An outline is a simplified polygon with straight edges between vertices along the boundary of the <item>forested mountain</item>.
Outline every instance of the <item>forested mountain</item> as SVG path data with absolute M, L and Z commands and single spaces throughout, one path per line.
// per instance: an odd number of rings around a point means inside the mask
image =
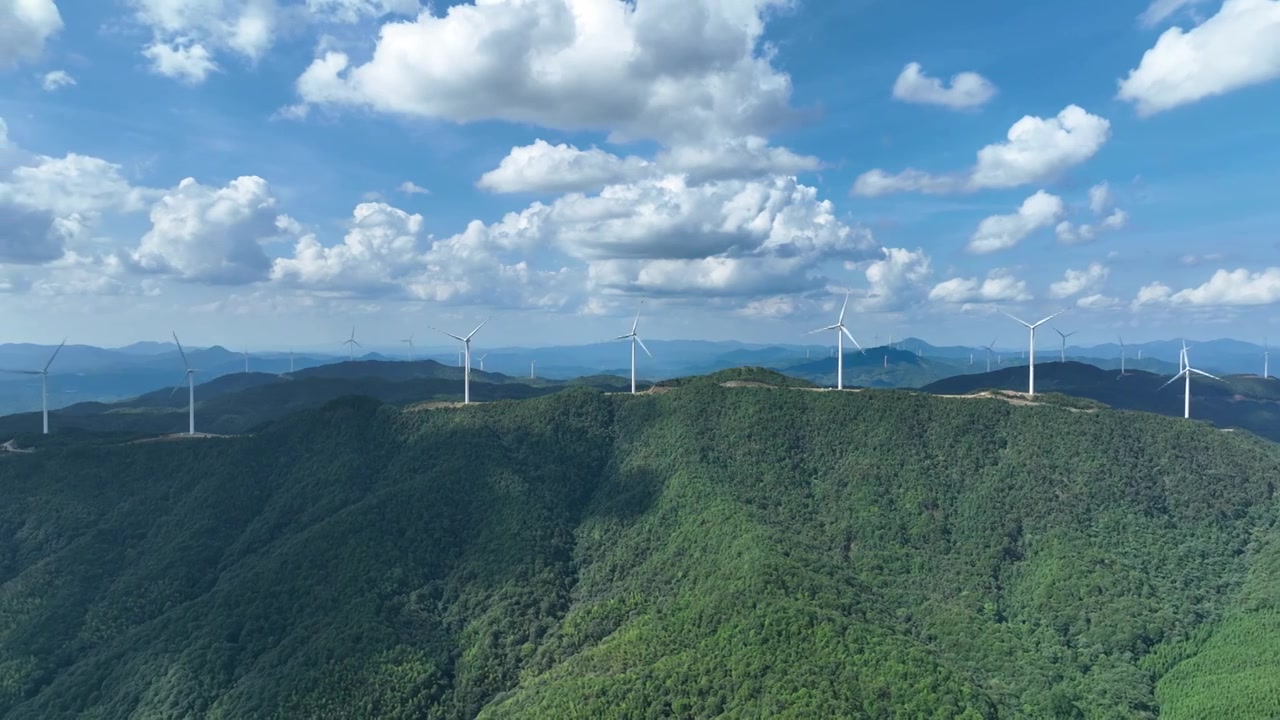
M 888 391 L 834 391 L 762 386 L 769 374 L 757 371 L 733 377 L 686 381 L 635 396 L 577 388 L 536 399 L 411 411 L 364 398 L 346 398 L 290 416 L 250 436 L 118 444 L 70 444 L 0 457 L 0 716 L 18 719 L 149 717 L 497 718 L 836 717 L 895 718 L 1272 718 L 1280 700 L 1280 536 L 1276 524 L 1280 447 L 1248 435 L 1155 415 Z
M 1078 362 L 1036 364 L 1036 392 L 1055 392 L 1099 401 L 1113 408 L 1136 410 L 1180 417 L 1184 414 L 1184 387 L 1182 381 L 1164 387 L 1171 377 L 1143 371 L 1132 371 L 1122 376 L 1117 372 Z M 1280 380 L 1252 375 L 1222 377 L 1221 382 L 1197 376 L 1192 379 L 1192 417 L 1206 420 L 1225 428 L 1242 428 L 1280 443 Z M 1011 367 L 978 375 L 955 376 L 929 384 L 922 388 L 925 392 L 953 395 L 966 394 L 989 389 L 1027 391 L 1028 367 Z

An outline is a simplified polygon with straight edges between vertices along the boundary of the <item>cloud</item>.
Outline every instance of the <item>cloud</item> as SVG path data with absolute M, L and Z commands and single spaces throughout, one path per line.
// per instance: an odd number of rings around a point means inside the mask
M 1060 243 L 1070 245 L 1087 243 L 1094 240 L 1101 230 L 1120 230 L 1128 225 L 1128 213 L 1121 209 L 1115 208 L 1105 215 L 1097 225 L 1085 223 L 1075 224 L 1066 220 L 1059 222 L 1055 228 L 1055 234 Z M 1096 216 L 1101 216 L 1114 205 L 1114 198 L 1107 183 L 1103 182 L 1092 186 L 1088 193 L 1088 202 L 1091 212 Z
M 1049 293 L 1052 298 L 1059 299 L 1066 298 L 1086 293 L 1095 294 L 1109 275 L 1109 269 L 1100 263 L 1094 263 L 1090 264 L 1085 270 L 1077 270 L 1069 269 L 1065 272 L 1063 280 L 1051 284 Z
M 36 156 L 13 170 L 8 181 L 0 184 L 0 202 L 6 201 L 64 216 L 80 213 L 95 213 L 108 210 L 127 212 L 141 210 L 158 195 L 158 191 L 132 186 L 121 174 L 121 166 L 96 157 L 71 153 L 61 158 Z
M 768 12 L 790 6 L 788 0 L 742 0 L 734 2 L 692 2 L 688 0 L 653 0 L 636 4 L 599 0 L 561 0 L 542 2 L 491 0 L 482 3 L 453 5 L 441 17 L 423 12 L 415 21 L 383 24 L 370 60 L 356 65 L 346 53 L 328 50 L 304 71 L 295 84 L 300 97 L 306 103 L 365 107 L 384 113 L 467 122 L 498 120 L 564 130 L 601 130 L 611 132 L 611 141 L 650 138 L 666 143 L 766 133 L 789 115 L 791 79 L 771 66 L 772 50 L 761 42 Z
M 22 61 L 36 60 L 43 53 L 46 42 L 64 27 L 59 11 L 53 0 L 20 0 L 0 3 L 0 71 L 12 70 Z
M 150 210 L 151 229 L 145 234 L 129 260 L 142 272 L 169 275 L 182 280 L 219 284 L 244 284 L 266 279 L 272 265 L 262 248 L 261 243 L 279 236 L 281 232 L 277 202 L 266 181 L 256 176 L 242 176 L 219 188 L 204 186 L 192 178 L 184 179 L 155 203 Z
M 967 244 L 966 249 L 974 254 L 985 254 L 1013 247 L 1030 234 L 1053 224 L 1065 212 L 1065 206 L 1061 198 L 1041 190 L 1024 200 L 1015 213 L 991 216 L 982 220 Z
M 142 54 L 151 61 L 151 72 L 191 85 L 200 84 L 206 79 L 209 73 L 218 71 L 218 67 L 205 47 L 199 43 L 188 44 L 166 43 L 156 41 L 143 49 Z
M 1191 306 L 1243 306 L 1266 305 L 1280 302 L 1280 267 L 1271 267 L 1260 271 L 1252 271 L 1242 268 L 1234 270 L 1221 269 L 1215 272 L 1210 279 L 1200 286 L 1176 291 L 1162 283 L 1156 282 L 1141 288 L 1133 305 L 1161 304 Z
M 361 203 L 355 207 L 349 228 L 341 244 L 326 248 L 311 234 L 298 239 L 292 258 L 276 258 L 271 267 L 271 279 L 290 284 L 366 294 L 385 290 L 408 277 L 421 273 L 426 262 L 419 238 L 423 225 L 423 215 L 411 214 L 383 203 Z
M 963 175 L 935 175 L 916 169 L 909 169 L 893 175 L 877 169 L 866 172 L 856 180 L 852 191 L 854 195 L 875 196 L 896 192 L 913 191 L 938 194 L 952 192 L 1011 188 L 1049 180 L 1093 157 L 1110 137 L 1110 122 L 1104 118 L 1094 115 L 1075 105 L 1069 105 L 1052 118 L 1025 116 L 1013 124 L 1007 132 L 1006 142 L 988 145 L 978 151 L 975 166 Z
M 397 189 L 402 193 L 411 195 L 418 194 L 430 194 L 430 190 L 426 188 L 422 187 L 411 181 L 407 180 L 399 185 Z
M 49 92 L 53 92 L 63 87 L 76 85 L 75 79 L 63 70 L 56 70 L 45 73 L 42 77 L 41 81 L 43 89 Z
M 1154 0 L 1138 18 L 1142 25 L 1149 28 L 1160 24 L 1179 11 L 1202 4 L 1208 0 Z
M 51 212 L 27 207 L 0 199 L 0 227 L 5 228 L 0 233 L 0 262 L 20 264 L 42 264 L 50 262 L 62 256 L 67 235 L 57 223 L 57 219 Z
M 502 193 L 525 192 L 555 193 L 596 191 L 608 185 L 629 183 L 670 174 L 682 175 L 689 184 L 699 184 L 714 180 L 755 178 L 773 175 L 792 175 L 821 168 L 818 158 L 798 155 L 784 148 L 770 147 L 766 139 L 754 135 L 743 138 L 724 139 L 695 145 L 680 145 L 660 152 L 654 160 L 631 156 L 621 157 L 595 147 L 584 150 L 569 144 L 552 145 L 540 138 L 530 145 L 513 147 L 496 168 L 484 174 L 477 183 L 479 188 Z
M 637 180 L 651 174 L 654 166 L 650 161 L 631 156 L 624 159 L 598 148 L 583 150 L 568 144 L 553 145 L 537 138 L 532 145 L 513 147 L 496 168 L 485 173 L 476 184 L 479 188 L 502 193 L 527 192 L 558 193 L 596 190 L 606 185 Z
M 1178 261 L 1185 266 L 1196 266 L 1207 263 L 1214 262 L 1221 260 L 1223 256 L 1219 253 L 1209 253 L 1205 254 L 1191 254 L 1183 255 Z
M 919 62 L 911 62 L 905 66 L 895 82 L 892 94 L 895 99 L 910 103 L 938 105 L 954 109 L 965 109 L 981 106 L 993 98 L 997 91 L 994 85 L 984 77 L 974 72 L 960 72 L 951 78 L 949 87 L 939 78 L 930 77 L 924 74 Z
M 1275 0 L 1225 0 L 1217 14 L 1188 32 L 1176 26 L 1162 33 L 1153 47 L 1145 52 L 1137 68 L 1119 83 L 1118 99 L 1133 103 L 1139 116 L 1145 117 L 1187 104 L 1280 77 L 1280 3 Z
M 1101 214 L 1111 205 L 1112 199 L 1108 183 L 1104 182 L 1091 187 L 1088 194 L 1089 200 L 1089 207 L 1094 214 Z
M 855 306 L 862 311 L 887 311 L 898 310 L 914 304 L 925 296 L 925 284 L 932 274 L 930 257 L 922 250 L 911 251 L 903 248 L 882 248 L 883 257 L 867 264 L 865 270 L 868 287 L 864 295 Z
M 1032 298 L 1024 281 L 1017 279 L 1004 269 L 997 268 L 989 272 L 986 278 L 982 280 L 975 278 L 955 278 L 936 284 L 928 294 L 928 298 L 933 301 L 952 304 L 964 304 L 1026 301 Z
M 305 8 L 315 16 L 333 22 L 353 24 L 367 18 L 375 18 L 391 15 L 415 16 L 423 9 L 418 0 L 305 0 Z
M 1101 294 L 1092 294 L 1078 299 L 1076 305 L 1082 309 L 1095 310 L 1108 309 L 1119 305 L 1119 299 Z

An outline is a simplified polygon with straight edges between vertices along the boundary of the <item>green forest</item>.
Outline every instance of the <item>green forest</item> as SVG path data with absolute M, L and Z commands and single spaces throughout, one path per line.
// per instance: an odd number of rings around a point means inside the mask
M 888 390 L 822 391 L 759 372 L 681 380 L 635 396 L 580 386 L 533 398 L 423 411 L 352 396 L 289 415 L 244 436 L 146 442 L 67 440 L 0 457 L 0 716 L 7 718 L 858 718 L 1265 719 L 1280 715 L 1280 541 L 1277 514 L 1280 445 L 1204 423 L 1062 401 L 1036 405 Z

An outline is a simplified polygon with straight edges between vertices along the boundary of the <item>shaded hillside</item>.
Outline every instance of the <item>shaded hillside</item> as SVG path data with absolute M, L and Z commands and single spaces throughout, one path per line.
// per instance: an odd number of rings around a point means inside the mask
M 711 379 L 637 397 L 574 389 L 538 399 L 429 411 L 407 411 L 352 397 L 292 417 L 250 437 L 40 450 L 0 458 L 0 715 L 10 718 L 134 717 L 525 718 L 772 717 L 1123 718 L 1268 717 L 1280 687 L 1275 641 L 1277 554 L 1275 478 L 1280 476 L 1280 448 L 1248 436 L 1158 416 L 891 392 L 826 392 L 722 385 Z M 1250 673 L 1223 673 L 1221 663 L 1244 659 Z
M 846 387 L 900 388 L 915 388 L 971 369 L 966 360 L 961 364 L 948 360 L 918 356 L 914 352 L 886 347 L 867 348 L 866 353 L 846 352 L 844 359 L 844 383 Z M 834 387 L 838 370 L 835 356 L 787 365 L 779 368 L 782 372 L 808 380 L 818 385 Z
M 1115 370 L 1104 370 L 1091 365 L 1069 361 L 1036 364 L 1036 392 L 1055 392 L 1099 401 L 1113 408 L 1135 410 L 1179 417 L 1183 416 L 1184 400 L 1182 381 L 1161 389 L 1170 377 L 1137 371 L 1121 376 Z M 1252 376 L 1228 376 L 1219 382 L 1196 376 L 1192 382 L 1192 418 L 1209 421 L 1219 426 L 1245 429 L 1272 440 L 1280 441 L 1280 381 Z M 975 375 L 954 376 L 930 384 L 921 389 L 933 394 L 962 395 L 986 389 L 1027 391 L 1028 367 L 1021 366 Z

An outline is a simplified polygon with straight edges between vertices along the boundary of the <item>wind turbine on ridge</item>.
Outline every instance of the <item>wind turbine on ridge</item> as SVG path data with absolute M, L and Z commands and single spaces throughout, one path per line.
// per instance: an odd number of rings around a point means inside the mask
M 530 378 L 532 379 L 536 378 L 535 371 L 535 367 L 536 359 L 531 360 L 530 367 Z
M 987 350 L 986 363 L 986 372 L 991 372 L 991 360 L 994 353 L 993 346 L 998 340 L 994 338 L 990 344 L 983 346 Z
M 1267 339 L 1264 337 L 1264 348 L 1263 357 L 1264 363 L 1263 374 L 1262 376 L 1264 380 L 1269 378 L 1269 347 Z
M 1074 331 L 1067 333 L 1062 332 L 1055 327 L 1054 329 L 1056 333 L 1060 335 L 1061 339 L 1060 360 L 1061 362 L 1065 362 L 1065 350 L 1067 338 L 1077 333 L 1079 331 Z
M 478 360 L 480 364 L 479 370 L 483 371 L 485 370 L 484 363 L 486 357 L 488 353 L 482 355 Z
M 349 352 L 349 361 L 354 361 L 354 349 L 357 347 L 363 347 L 355 338 L 355 327 L 353 326 L 350 338 L 342 343 L 348 346 Z
M 40 370 L 9 370 L 5 372 L 30 375 L 38 375 L 41 379 L 42 401 L 42 434 L 49 434 L 49 422 L 47 396 L 47 379 L 49 369 L 66 342 L 65 338 L 52 354 L 44 367 Z
M 195 436 L 194 393 L 194 376 L 197 371 L 191 367 L 175 331 L 173 334 L 174 339 L 183 361 L 185 369 L 185 378 L 188 386 L 189 394 L 189 428 L 188 435 Z M 181 385 L 174 387 L 170 394 L 170 398 L 175 393 Z
M 244 372 L 247 374 L 250 372 L 249 367 L 249 353 L 246 346 L 243 352 L 243 355 L 245 368 Z
M 464 367 L 464 404 L 469 404 L 469 387 L 471 360 L 471 355 L 470 342 L 472 338 L 489 320 L 493 316 L 490 316 L 483 321 L 469 334 L 464 337 L 459 336 L 434 328 L 439 332 L 462 342 L 464 349 L 465 362 Z
M 1180 371 L 1163 385 L 1159 389 L 1166 387 L 1180 378 L 1185 378 L 1184 395 L 1184 418 L 1190 419 L 1191 385 L 1191 374 L 1197 374 L 1215 380 L 1222 381 L 1218 377 L 1190 366 L 1187 352 L 1188 348 L 1184 340 L 1182 349 L 1179 356 Z
M 636 348 L 637 342 L 648 356 L 652 358 L 651 353 L 637 334 L 638 322 L 640 315 L 640 310 L 638 309 L 631 330 L 628 334 L 617 336 L 614 340 L 630 339 L 630 347 L 631 361 L 631 393 L 636 394 Z
M 864 350 L 843 323 L 849 299 L 849 293 L 847 293 L 836 324 L 811 331 L 809 334 L 833 330 L 837 330 L 837 347 L 836 351 L 837 361 L 837 390 L 843 390 L 843 339 L 847 336 L 864 355 Z
M 1035 332 L 1038 327 L 1064 312 L 1065 309 L 1054 313 L 1049 316 L 1042 319 L 1035 323 L 1029 323 L 1002 310 L 1000 312 L 1010 318 L 1028 328 L 1029 332 L 1029 359 L 1028 363 L 1029 373 L 1029 384 L 1028 395 L 1033 397 L 1034 393 L 1035 342 Z
M 409 361 L 413 362 L 415 358 L 415 349 L 413 335 L 410 335 L 409 338 L 400 340 L 403 343 L 407 343 L 409 350 Z
M 1118 336 L 1119 343 L 1121 351 L 1120 362 L 1121 360 L 1120 376 L 1124 376 L 1127 374 L 1125 365 L 1126 355 L 1126 347 L 1122 337 Z

